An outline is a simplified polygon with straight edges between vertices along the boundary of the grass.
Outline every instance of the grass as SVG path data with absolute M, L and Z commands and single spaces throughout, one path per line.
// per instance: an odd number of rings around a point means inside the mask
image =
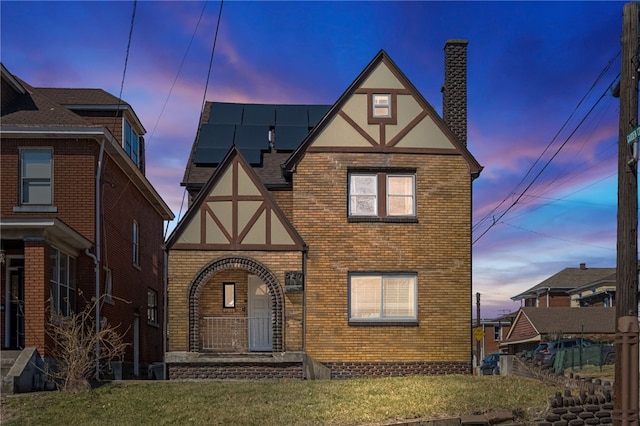
M 386 423 L 403 419 L 456 417 L 462 415 L 505 410 L 523 413 L 530 411 L 536 414 L 546 408 L 548 400 L 556 390 L 535 380 L 516 377 L 488 376 L 461 376 L 453 375 L 321 381 L 284 380 L 276 381 L 201 381 L 175 382 L 159 381 L 137 382 L 112 382 L 95 389 L 76 393 L 50 392 L 3 397 L 1 424 L 6 425 L 167 425 L 171 424 L 194 425 L 366 425 Z

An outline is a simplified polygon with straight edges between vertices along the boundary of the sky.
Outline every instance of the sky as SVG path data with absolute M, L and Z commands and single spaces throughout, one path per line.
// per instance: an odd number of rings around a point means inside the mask
M 180 185 L 204 101 L 260 103 L 333 104 L 379 51 L 383 48 L 438 113 L 442 114 L 443 48 L 448 39 L 468 39 L 468 148 L 484 168 L 473 184 L 472 234 L 473 286 L 471 302 L 475 314 L 476 292 L 481 294 L 481 317 L 489 319 L 516 310 L 521 304 L 510 299 L 567 267 L 616 267 L 617 159 L 619 102 L 609 90 L 619 79 L 623 2 L 615 1 L 494 1 L 393 1 L 255 1 L 193 2 L 188 1 L 0 1 L 0 59 L 10 72 L 35 87 L 101 88 L 131 104 L 146 129 L 146 175 L 178 218 L 168 225 L 169 232 L 186 211 L 184 188 Z

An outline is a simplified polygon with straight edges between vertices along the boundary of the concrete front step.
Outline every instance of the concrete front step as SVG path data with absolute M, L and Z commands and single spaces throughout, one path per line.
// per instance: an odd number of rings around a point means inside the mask
M 0 353 L 0 377 L 6 376 L 20 354 L 22 350 L 2 350 Z

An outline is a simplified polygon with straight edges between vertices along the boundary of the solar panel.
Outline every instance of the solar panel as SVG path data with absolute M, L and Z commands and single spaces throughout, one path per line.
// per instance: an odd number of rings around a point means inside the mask
M 262 157 L 261 151 L 256 149 L 244 148 L 240 148 L 240 152 L 241 152 L 246 161 L 252 165 L 257 165 L 261 163 Z
M 211 124 L 241 124 L 243 112 L 244 104 L 222 103 L 214 102 L 211 106 L 210 116 L 208 122 Z
M 253 104 L 245 104 L 242 123 L 244 125 L 275 125 L 275 105 Z
M 193 160 L 195 164 L 219 164 L 223 160 L 225 156 L 229 149 L 217 148 L 207 148 L 197 147 L 194 156 L 194 160 Z
M 256 126 L 243 125 L 239 126 L 236 126 L 235 139 L 234 139 L 236 146 L 246 148 L 265 149 L 265 150 L 269 148 L 269 142 L 268 138 L 269 130 L 269 126 Z
M 305 105 L 276 105 L 276 118 L 275 125 L 281 125 L 308 126 L 308 107 Z
M 198 147 L 207 148 L 223 148 L 228 150 L 233 144 L 234 140 L 235 126 L 227 124 L 205 124 L 201 126 L 198 141 Z
M 308 109 L 309 119 L 309 127 L 315 127 L 326 114 L 332 106 L 330 105 L 309 105 Z
M 274 143 L 276 150 L 290 150 L 292 151 L 296 149 L 306 137 L 309 133 L 307 125 L 301 126 L 285 126 L 277 125 L 275 128 L 275 134 Z

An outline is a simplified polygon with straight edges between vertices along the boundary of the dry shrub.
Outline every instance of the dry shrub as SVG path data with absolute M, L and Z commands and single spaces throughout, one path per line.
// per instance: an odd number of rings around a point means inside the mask
M 128 344 L 123 341 L 124 333 L 120 333 L 117 326 L 107 323 L 101 325 L 100 330 L 96 331 L 95 315 L 93 313 L 98 302 L 95 298 L 91 298 L 91 303 L 87 303 L 82 311 L 65 316 L 53 314 L 47 328 L 47 334 L 52 340 L 51 357 L 56 361 L 56 366 L 46 373 L 57 383 L 60 389 L 66 391 L 74 391 L 91 388 L 90 380 L 95 371 L 96 365 L 96 345 L 99 344 L 99 362 L 101 366 L 106 365 L 115 360 L 122 360 Z

